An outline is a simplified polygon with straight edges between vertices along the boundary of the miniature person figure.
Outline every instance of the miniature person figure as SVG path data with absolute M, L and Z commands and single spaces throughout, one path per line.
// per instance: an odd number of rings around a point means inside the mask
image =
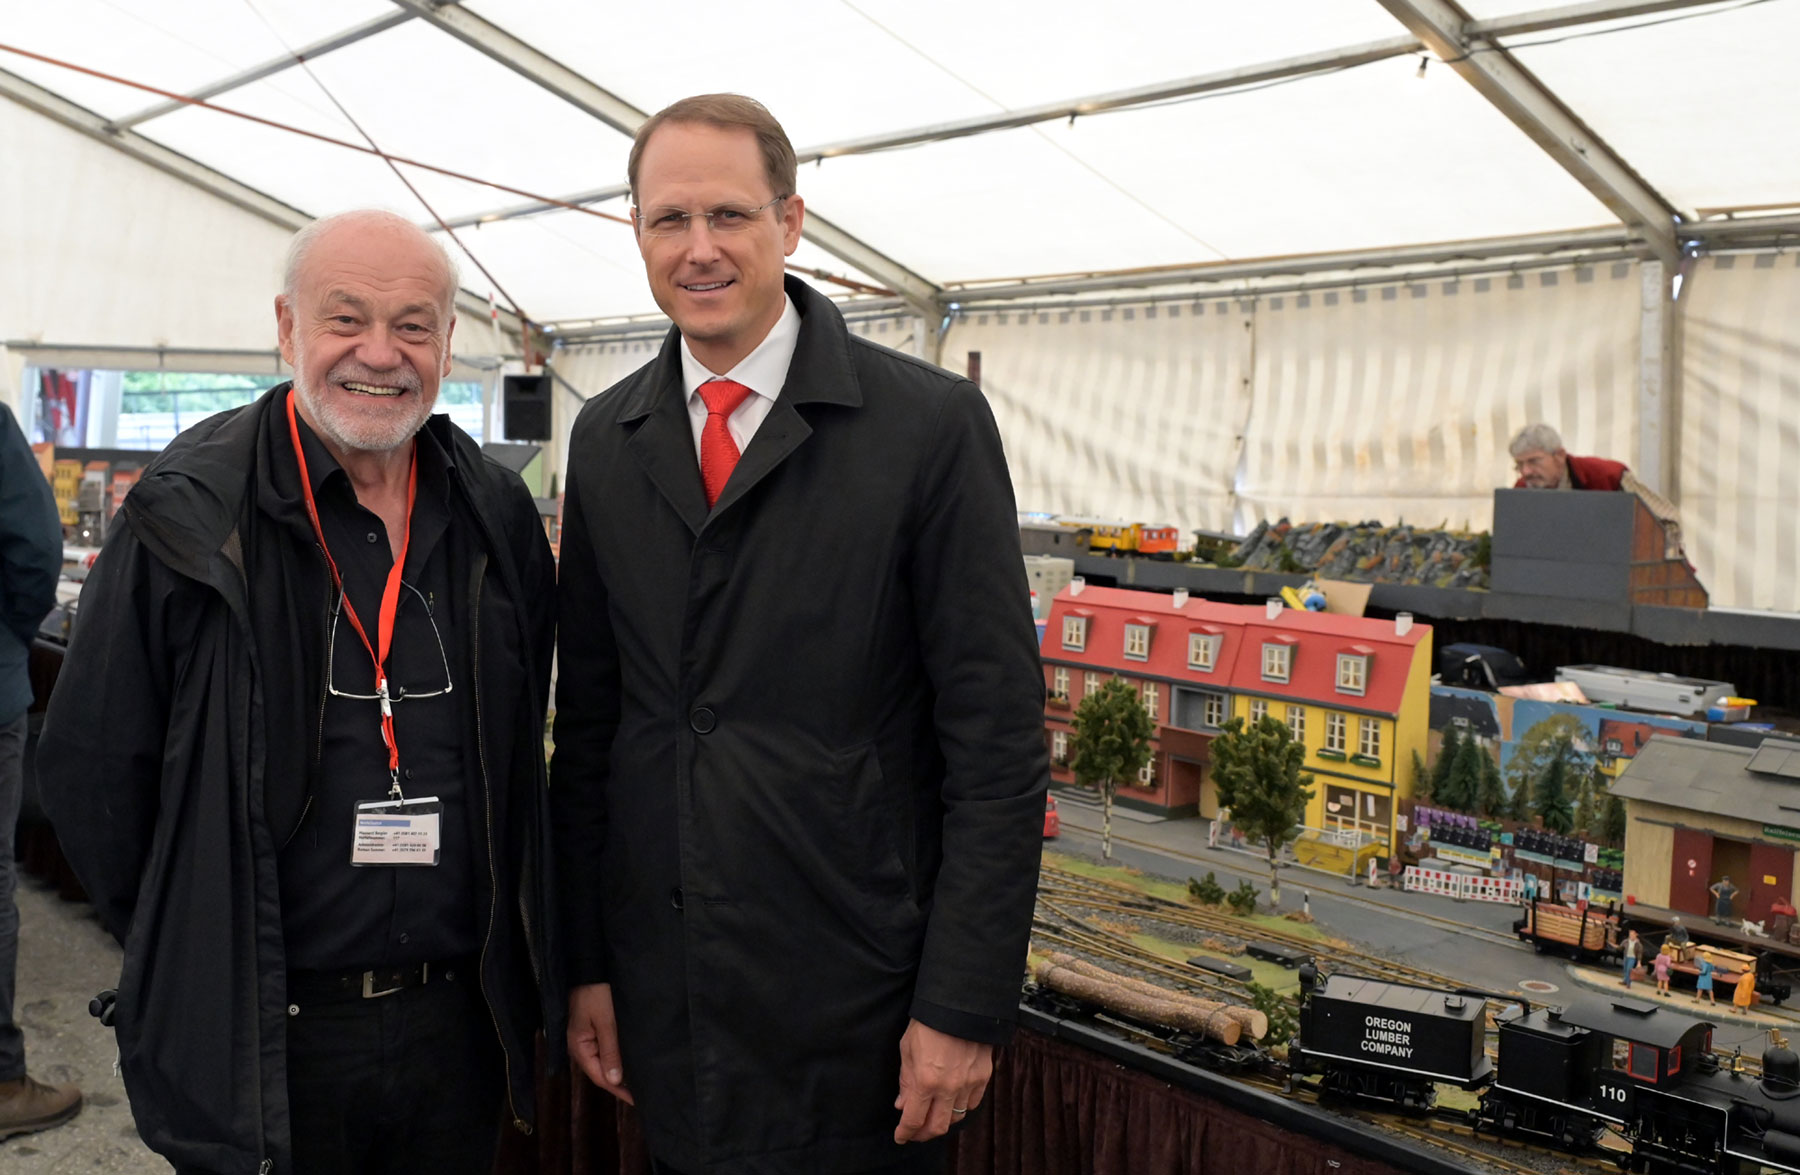
M 1633 929 L 1628 935 L 1622 949 L 1623 986 L 1630 988 L 1639 957 L 1640 951 L 1640 945 L 1638 933 Z
M 1754 964 L 1742 970 L 1737 979 L 1733 997 L 1734 1013 L 1747 1015 L 1749 1007 L 1756 1001 Z
M 1690 940 L 1689 933 L 1678 915 L 1673 920 L 1673 926 L 1668 938 L 1668 942 L 1674 945 L 1677 949 L 1687 946 Z
M 1669 995 L 1670 973 L 1672 962 L 1671 956 L 1666 948 L 1659 951 L 1654 960 L 1652 967 L 1658 995 L 1665 997 Z
M 1732 885 L 1728 874 L 1708 888 L 1715 898 L 1714 922 L 1723 925 L 1729 925 L 1732 919 L 1732 903 L 1738 888 Z
M 1698 964 L 1698 977 L 1696 983 L 1696 1001 L 1703 999 L 1710 1003 L 1716 1003 L 1714 992 L 1714 978 L 1715 967 L 1709 956 L 1701 955 Z

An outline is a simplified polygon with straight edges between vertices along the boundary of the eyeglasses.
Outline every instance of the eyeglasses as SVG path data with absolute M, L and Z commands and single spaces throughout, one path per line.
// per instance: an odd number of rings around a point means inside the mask
M 724 205 L 702 213 L 691 213 L 684 210 L 671 208 L 652 209 L 648 212 L 634 211 L 634 216 L 641 231 L 646 235 L 656 237 L 672 237 L 685 235 L 696 216 L 706 221 L 709 231 L 716 233 L 732 233 L 745 231 L 761 221 L 763 212 L 790 197 L 785 193 L 757 207 Z
M 436 644 L 442 666 L 442 680 L 424 683 L 418 688 L 397 682 L 393 688 L 391 701 L 396 704 L 403 701 L 438 697 L 449 694 L 453 688 L 445 648 L 433 615 L 433 605 L 414 586 L 403 581 L 402 586 L 422 607 Z M 343 611 L 344 595 L 340 590 L 332 610 L 328 646 L 326 691 L 333 697 L 361 700 L 379 700 L 379 695 L 373 692 L 363 693 L 340 689 L 335 685 L 335 654 L 338 642 L 338 624 Z M 402 615 L 407 597 L 403 594 L 401 608 Z

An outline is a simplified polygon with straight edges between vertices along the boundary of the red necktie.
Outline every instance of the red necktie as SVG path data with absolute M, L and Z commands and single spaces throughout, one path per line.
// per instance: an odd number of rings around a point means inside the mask
M 707 408 L 708 414 L 700 437 L 700 469 L 709 508 L 716 504 L 741 454 L 728 428 L 728 419 L 751 393 L 751 389 L 733 381 L 720 379 L 703 383 L 697 390 Z

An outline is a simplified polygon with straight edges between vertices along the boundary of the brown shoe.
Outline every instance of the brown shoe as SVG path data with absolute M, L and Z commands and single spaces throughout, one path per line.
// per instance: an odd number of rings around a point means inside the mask
M 49 1085 L 27 1076 L 15 1081 L 0 1083 L 0 1139 L 52 1128 L 66 1123 L 78 1114 L 83 1104 L 83 1097 L 79 1089 L 72 1085 Z

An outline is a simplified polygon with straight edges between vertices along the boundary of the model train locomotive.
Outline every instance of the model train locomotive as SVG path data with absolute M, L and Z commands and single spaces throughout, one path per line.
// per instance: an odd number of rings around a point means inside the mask
M 1723 1065 L 1711 1051 L 1713 1024 L 1661 1005 L 1623 998 L 1587 997 L 1558 1010 L 1515 1004 L 1497 1017 L 1498 1059 L 1486 1055 L 1486 997 L 1478 993 L 1441 991 L 1344 975 L 1323 978 L 1308 967 L 1301 972 L 1302 998 L 1298 1037 L 1290 1047 L 1290 1073 L 1320 1076 L 1321 1092 L 1415 1110 L 1430 1109 L 1439 1083 L 1480 1091 L 1479 1106 L 1469 1114 L 1478 1129 L 1576 1151 L 1592 1149 L 1610 1129 L 1631 1149 L 1617 1154 L 1620 1167 L 1631 1172 L 1749 1175 L 1764 1169 L 1800 1173 L 1800 1058 L 1777 1037 L 1763 1053 L 1761 1075 L 1743 1073 L 1739 1064 Z

